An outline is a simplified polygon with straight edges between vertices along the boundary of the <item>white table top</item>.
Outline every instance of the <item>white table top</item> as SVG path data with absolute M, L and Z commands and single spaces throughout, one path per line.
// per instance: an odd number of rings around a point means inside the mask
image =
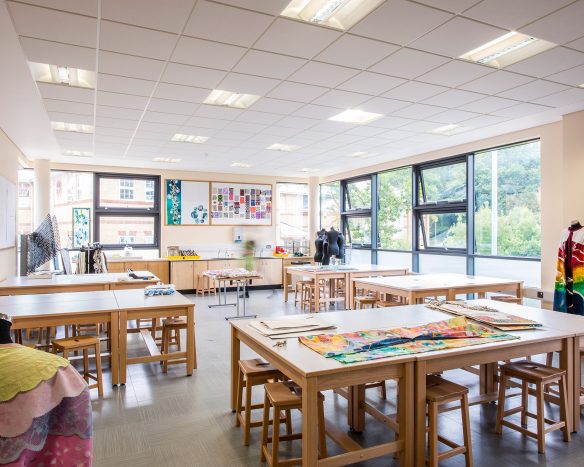
M 447 273 L 442 274 L 425 274 L 394 276 L 390 276 L 371 278 L 363 278 L 353 279 L 361 283 L 389 287 L 409 291 L 443 289 L 461 287 L 484 286 L 522 283 L 523 281 L 511 279 L 487 277 L 488 276 L 473 276 L 461 274 Z
M 260 334 L 247 324 L 252 320 L 231 320 L 230 324 L 249 337 L 270 353 L 275 353 L 302 374 L 311 376 L 355 370 L 369 366 L 386 365 L 391 362 L 401 363 L 418 359 L 430 359 L 448 355 L 479 352 L 495 347 L 500 348 L 511 347 L 527 343 L 535 343 L 553 339 L 575 336 L 577 332 L 584 332 L 584 318 L 580 317 L 568 316 L 572 322 L 571 330 L 556 329 L 547 326 L 534 330 L 517 331 L 509 334 L 517 335 L 521 339 L 490 343 L 460 348 L 386 358 L 351 364 L 342 364 L 330 358 L 325 358 L 304 345 L 296 338 L 289 338 L 285 347 L 281 348 L 273 347 L 276 341 Z M 335 333 L 372 329 L 389 329 L 397 327 L 419 325 L 451 318 L 455 315 L 429 309 L 423 305 L 408 305 L 404 306 L 362 310 L 319 313 L 318 318 L 336 325 Z M 516 305 L 524 316 L 537 319 L 542 310 Z M 277 319 L 294 319 L 296 316 L 282 316 Z M 554 322 L 553 315 L 550 315 L 549 322 Z M 489 304 L 497 304 L 501 302 L 489 302 Z
M 305 265 L 291 266 L 286 268 L 287 270 L 292 271 L 320 272 L 325 273 L 329 272 L 332 273 L 338 272 L 342 273 L 345 272 L 349 273 L 354 272 L 367 272 L 386 271 L 397 270 L 395 271 L 407 270 L 407 268 L 402 268 L 391 266 L 386 266 L 375 264 L 344 264 L 340 265 L 330 265 L 326 266 L 318 265 Z
M 157 309 L 190 306 L 194 306 L 194 303 L 178 292 L 170 295 L 165 295 L 145 296 L 143 289 L 127 289 L 125 290 L 116 290 L 112 291 L 118 304 L 119 309 L 134 310 L 149 309 L 153 308 Z
M 4 289 L 8 288 L 29 287 L 49 287 L 75 285 L 102 284 L 134 282 L 141 282 L 150 283 L 160 281 L 157 277 L 148 280 L 140 279 L 133 279 L 129 278 L 128 273 L 106 273 L 102 274 L 83 274 L 61 275 L 54 275 L 49 278 L 33 278 L 26 276 L 15 276 L 7 277 L 4 281 L 0 282 L 0 292 Z M 128 278 L 128 280 L 122 281 L 121 278 Z

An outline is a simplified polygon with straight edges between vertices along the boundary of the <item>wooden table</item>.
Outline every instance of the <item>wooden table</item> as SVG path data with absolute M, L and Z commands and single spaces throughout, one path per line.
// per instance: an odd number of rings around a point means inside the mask
M 236 398 L 237 372 L 241 343 L 245 344 L 302 387 L 302 404 L 303 408 L 302 425 L 302 453 L 304 466 L 339 466 L 389 454 L 397 450 L 403 450 L 402 461 L 405 466 L 413 465 L 413 434 L 414 356 L 405 356 L 347 365 L 322 357 L 299 342 L 297 338 L 287 339 L 287 345 L 281 349 L 274 347 L 275 341 L 261 335 L 248 325 L 249 320 L 230 321 L 232 327 L 231 352 L 231 409 L 235 410 Z M 398 441 L 389 442 L 367 448 L 363 448 L 342 430 L 334 428 L 333 423 L 327 422 L 326 427 L 328 436 L 348 452 L 318 461 L 317 420 L 317 395 L 319 391 L 363 384 L 387 379 L 398 379 L 400 422 L 400 437 Z M 389 313 L 384 321 L 379 321 L 379 314 L 344 311 L 319 314 L 325 320 L 335 324 L 342 330 L 355 330 L 383 326 L 389 323 Z M 294 316 L 280 317 L 293 319 Z
M 344 301 L 346 310 L 352 308 L 354 290 L 350 285 L 352 280 L 356 278 L 376 276 L 397 276 L 407 274 L 408 270 L 404 268 L 398 268 L 380 265 L 368 264 L 349 264 L 351 265 L 328 266 L 294 266 L 286 268 L 284 276 L 284 301 L 287 302 L 289 293 L 288 286 L 288 276 L 296 276 L 312 278 L 317 284 L 320 279 L 344 279 L 345 283 L 345 288 Z M 320 296 L 320 291 L 318 287 L 315 287 L 315 303 L 319 304 Z
M 12 329 L 16 330 L 32 328 L 50 327 L 64 325 L 93 324 L 100 322 L 106 322 L 110 324 L 111 334 L 110 338 L 111 356 L 112 385 L 118 384 L 118 355 L 119 345 L 118 335 L 119 326 L 118 315 L 119 307 L 113 291 L 93 291 L 95 292 L 7 296 L 0 297 L 0 310 L 11 316 L 13 320 Z
M 470 276 L 462 274 L 421 274 L 391 277 L 365 278 L 353 279 L 351 289 L 362 288 L 381 293 L 388 294 L 405 298 L 409 304 L 421 303 L 425 297 L 445 296 L 447 300 L 454 300 L 458 294 L 464 294 L 477 293 L 479 298 L 484 298 L 487 292 L 511 292 L 521 299 L 523 294 L 523 281 L 508 279 L 479 276 Z
M 517 305 L 481 300 L 485 304 L 541 322 L 544 326 L 538 329 L 513 332 L 521 339 L 411 355 L 415 359 L 414 402 L 415 459 L 417 465 L 425 465 L 426 389 L 425 382 L 426 374 L 477 365 L 481 366 L 480 396 L 470 399 L 473 404 L 495 400 L 497 385 L 497 362 L 505 359 L 518 358 L 555 351 L 560 353 L 560 367 L 567 372 L 570 414 L 569 426 L 576 430 L 579 424 L 574 418 L 577 411 L 580 368 L 574 363 L 579 357 L 579 350 L 574 341 L 584 336 L 584 318 L 576 316 Z M 364 430 L 364 416 L 367 409 L 363 401 L 363 386 L 365 382 L 391 378 L 387 376 L 393 364 L 404 365 L 404 373 L 408 377 L 407 366 L 400 357 L 375 360 L 358 364 L 343 365 L 320 356 L 303 345 L 296 339 L 288 339 L 286 347 L 277 351 L 273 346 L 274 341 L 260 335 L 243 322 L 232 323 L 232 408 L 235 403 L 235 384 L 240 342 L 244 343 L 299 384 L 303 384 L 310 388 L 328 389 L 332 387 L 353 386 L 349 410 L 349 418 L 352 427 L 359 431 Z M 347 311 L 320 314 L 320 318 L 338 325 L 338 332 L 378 328 L 387 328 L 417 325 L 451 318 L 453 315 L 430 309 L 421 304 L 406 306 L 355 311 Z M 320 372 L 338 371 L 338 379 L 331 378 L 336 384 L 323 384 L 318 378 Z M 314 452 L 308 453 L 303 451 L 304 465 L 317 465 Z M 309 449 L 316 450 L 316 435 L 314 427 L 307 445 Z M 316 414 L 315 403 L 306 396 L 308 406 Z M 385 366 L 385 376 L 379 375 Z M 371 377 L 365 379 L 363 372 Z M 403 383 L 410 388 L 412 383 Z
M 44 279 L 39 279 L 22 276 L 15 276 L 9 277 L 0 283 L 0 295 L 45 294 L 67 292 L 83 292 L 143 288 L 148 285 L 156 284 L 159 280 L 157 277 L 148 280 L 136 279 L 131 279 L 123 281 L 119 278 L 128 278 L 128 273 L 106 273 L 104 274 L 84 274 L 62 275 L 54 275 L 50 278 Z
M 194 313 L 194 303 L 189 300 L 178 292 L 171 295 L 145 296 L 142 290 L 113 290 L 119 312 L 119 327 L 120 339 L 119 352 L 120 356 L 119 375 L 119 384 L 126 384 L 127 365 L 131 364 L 151 362 L 158 362 L 164 360 L 171 360 L 179 358 L 186 358 L 186 373 L 189 377 L 196 368 L 195 330 Z M 141 335 L 147 345 L 150 355 L 130 358 L 127 355 L 127 326 L 129 320 L 146 319 L 157 319 L 178 316 L 187 316 L 187 347 L 186 352 L 173 352 L 165 355 L 161 355 L 149 332 L 145 330 Z

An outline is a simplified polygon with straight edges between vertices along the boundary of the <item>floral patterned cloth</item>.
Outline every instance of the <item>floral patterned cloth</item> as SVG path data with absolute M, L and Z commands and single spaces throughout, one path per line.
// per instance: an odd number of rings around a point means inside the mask
M 317 335 L 298 338 L 303 344 L 327 358 L 332 358 L 345 364 L 390 357 L 482 344 L 499 341 L 518 339 L 518 337 L 470 322 L 464 317 L 456 317 L 451 319 L 412 327 L 397 328 L 386 330 L 368 330 L 345 333 Z
M 18 467 L 55 465 L 62 466 L 92 466 L 92 421 L 91 402 L 87 384 L 68 362 L 57 356 L 15 344 L 0 345 L 0 380 L 3 384 L 0 393 L 0 465 L 5 465 Z M 24 384 L 19 380 L 26 376 Z

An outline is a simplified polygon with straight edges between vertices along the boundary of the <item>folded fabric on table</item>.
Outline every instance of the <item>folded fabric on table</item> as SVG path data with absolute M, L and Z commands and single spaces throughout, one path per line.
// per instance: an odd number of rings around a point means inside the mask
M 447 320 L 410 327 L 395 328 L 386 330 L 368 330 L 334 334 L 326 334 L 298 337 L 303 344 L 327 358 L 332 358 L 342 363 L 352 363 L 395 356 L 404 355 L 476 345 L 505 340 L 518 339 L 518 337 L 483 326 L 469 321 L 464 317 L 458 317 Z
M 92 462 L 92 417 L 90 396 L 86 383 L 68 361 L 58 356 L 15 344 L 2 344 L 0 348 L 0 465 L 17 466 L 55 465 L 72 466 L 90 466 Z

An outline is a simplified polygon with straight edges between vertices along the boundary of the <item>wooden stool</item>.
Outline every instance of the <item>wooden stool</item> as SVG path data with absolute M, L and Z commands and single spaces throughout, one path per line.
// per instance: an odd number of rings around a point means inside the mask
M 216 287 L 211 287 L 211 278 L 202 274 L 197 275 L 196 291 L 196 295 L 200 295 L 205 296 L 205 294 L 211 295 L 212 292 L 216 296 Z
M 83 355 L 84 371 L 83 375 L 85 380 L 89 383 L 90 378 L 96 381 L 96 384 L 88 385 L 89 389 L 97 387 L 99 396 L 103 397 L 102 375 L 100 346 L 100 342 L 99 338 L 92 336 L 78 336 L 74 337 L 53 340 L 52 343 L 54 353 L 62 352 L 65 359 L 68 359 L 69 352 L 79 351 L 83 350 Z M 95 353 L 96 367 L 96 375 L 89 373 L 89 355 L 88 350 L 93 348 Z
M 466 467 L 472 467 L 473 463 L 468 397 L 468 389 L 465 387 L 433 375 L 426 376 L 426 399 L 428 406 L 428 423 L 429 459 L 427 460 L 429 467 L 437 467 L 440 461 L 460 454 L 464 454 Z M 438 434 L 438 415 L 440 406 L 455 401 L 460 401 L 461 405 L 461 410 L 464 444 L 461 446 L 446 438 Z M 438 452 L 438 441 L 450 447 L 451 449 L 441 453 Z
M 244 432 L 244 438 L 243 445 L 249 446 L 250 428 L 263 425 L 261 421 L 251 421 L 251 415 L 252 411 L 263 407 L 263 404 L 252 404 L 252 387 L 262 385 L 272 380 L 276 381 L 283 378 L 283 375 L 274 367 L 260 359 L 258 358 L 249 360 L 239 360 L 236 413 L 236 426 L 241 426 Z M 244 383 L 246 394 L 245 407 L 242 403 Z M 287 423 L 290 424 L 289 417 Z
M 180 348 L 180 331 L 187 328 L 187 318 L 183 316 L 164 319 L 162 325 L 162 333 L 161 354 L 168 354 L 170 345 L 176 345 Z M 168 365 L 186 363 L 186 358 L 179 358 L 181 359 L 169 360 L 162 360 L 163 369 L 163 373 L 167 373 Z M 194 345 L 195 350 L 194 355 L 194 368 L 197 368 L 196 351 L 196 341 Z
M 313 280 L 299 280 L 295 283 L 294 290 L 294 306 L 298 306 L 297 305 L 299 301 L 302 305 L 302 300 L 304 292 L 304 287 L 308 285 L 313 284 Z M 300 300 L 298 299 L 298 295 L 300 292 Z
M 365 390 L 373 388 L 380 388 L 380 394 L 382 399 L 385 400 L 387 399 L 387 393 L 386 382 L 385 380 L 377 382 L 365 384 Z
M 567 423 L 568 417 L 568 404 L 566 382 L 566 371 L 530 361 L 524 360 L 510 363 L 500 366 L 500 380 L 496 427 L 496 433 L 501 434 L 504 425 L 526 435 L 538 439 L 538 453 L 545 453 L 545 434 L 562 428 L 565 442 L 570 441 L 570 434 Z M 544 386 L 556 383 L 559 387 L 560 411 L 560 422 L 545 418 L 544 407 Z M 522 400 L 520 406 L 505 411 L 504 407 L 507 382 L 511 378 L 516 378 L 522 381 Z M 537 402 L 537 415 L 528 411 L 529 384 L 534 384 Z M 503 419 L 507 416 L 521 411 L 521 426 Z M 527 416 L 537 420 L 537 432 L 527 431 Z M 551 425 L 546 428 L 545 423 Z
M 322 283 L 318 285 L 320 292 L 320 299 L 318 304 L 315 303 L 315 289 L 317 286 L 313 283 L 304 285 L 304 292 L 303 299 L 301 303 L 301 308 L 304 309 L 307 307 L 309 312 L 313 311 L 318 312 L 323 306 L 326 312 L 326 286 Z
M 384 297 L 376 302 L 375 305 L 376 308 L 380 308 L 398 306 L 402 306 L 406 304 L 405 299 L 399 296 L 388 294 L 384 294 Z
M 354 297 L 354 309 L 366 309 L 369 304 L 369 308 L 373 308 L 378 301 L 377 297 L 373 296 L 366 295 L 364 296 L 358 296 Z
M 279 461 L 279 442 L 298 439 L 302 439 L 302 433 L 292 433 L 290 428 L 286 435 L 280 436 L 279 431 L 279 424 L 272 423 L 272 437 L 268 438 L 268 429 L 270 422 L 270 407 L 274 407 L 274 421 L 276 418 L 276 414 L 280 414 L 282 410 L 286 411 L 287 419 L 290 420 L 290 411 L 294 409 L 301 410 L 302 406 L 302 398 L 300 394 L 299 388 L 294 382 L 276 382 L 265 384 L 265 394 L 262 436 L 261 455 L 261 461 L 267 461 L 268 466 L 281 466 L 302 465 L 302 458 L 296 458 Z M 318 403 L 319 458 L 323 458 L 327 457 L 326 439 L 324 420 L 324 396 L 319 392 Z M 272 445 L 271 453 L 268 447 L 270 441 Z

